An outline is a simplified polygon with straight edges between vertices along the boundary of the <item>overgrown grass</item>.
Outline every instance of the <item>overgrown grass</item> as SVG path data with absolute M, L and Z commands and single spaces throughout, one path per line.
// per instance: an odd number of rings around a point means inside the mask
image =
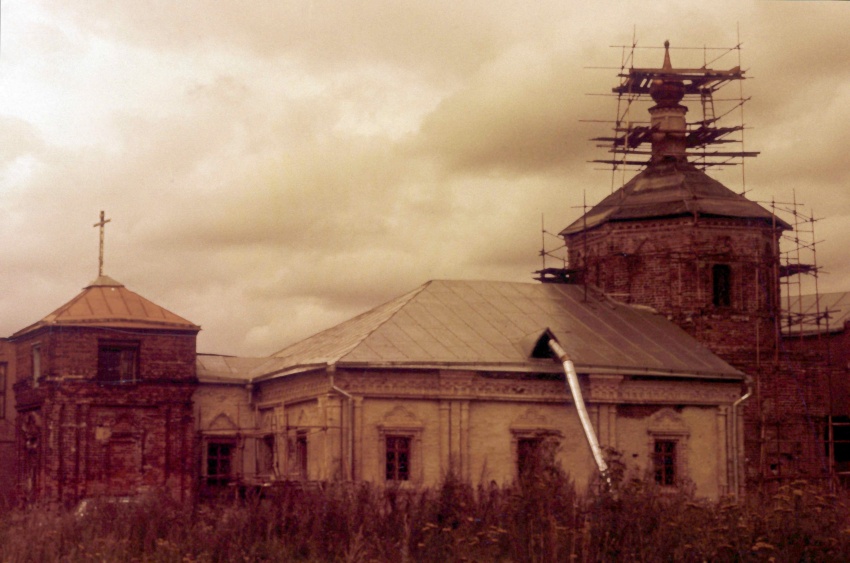
M 616 484 L 613 490 L 579 494 L 567 476 L 552 467 L 537 470 L 510 487 L 473 487 L 451 478 L 432 491 L 357 485 L 333 484 L 314 489 L 284 488 L 260 498 L 179 505 L 160 498 L 136 505 L 105 505 L 82 517 L 70 512 L 50 512 L 37 508 L 7 511 L 0 520 L 0 561 L 142 561 L 149 562 L 318 561 L 722 561 L 850 561 L 850 513 L 847 494 L 830 494 L 799 480 L 771 494 L 749 496 L 745 503 L 697 501 L 686 493 L 668 494 L 641 480 Z

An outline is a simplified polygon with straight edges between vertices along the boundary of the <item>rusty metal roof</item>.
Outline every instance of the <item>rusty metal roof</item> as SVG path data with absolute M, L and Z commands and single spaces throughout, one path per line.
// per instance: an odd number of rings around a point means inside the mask
M 196 357 L 197 376 L 200 382 L 205 383 L 234 384 L 243 385 L 250 382 L 256 378 L 263 376 L 275 375 L 283 371 L 287 371 L 291 367 L 282 359 L 270 357 L 240 357 L 198 353 Z M 315 368 L 325 368 L 324 364 Z M 304 371 L 300 369 L 296 371 Z
M 39 321 L 15 333 L 12 337 L 18 337 L 46 326 L 76 326 L 151 329 L 185 330 L 197 332 L 200 327 L 133 292 L 109 276 L 101 275 L 89 285 L 77 296 Z
M 783 327 L 782 331 L 785 336 L 796 335 L 812 335 L 844 331 L 846 322 L 850 321 L 850 292 L 833 292 L 835 293 L 813 294 L 792 297 L 789 301 L 783 298 Z M 787 320 L 790 315 L 794 322 L 788 327 Z
M 742 375 L 665 318 L 650 310 L 613 302 L 601 295 L 589 294 L 586 300 L 584 287 L 571 285 L 476 281 L 431 281 L 409 293 L 350 320 L 277 352 L 272 356 L 284 362 L 277 369 L 313 366 L 467 369 L 497 371 L 557 372 L 561 367 L 551 359 L 530 357 L 530 344 L 548 329 L 555 335 L 581 372 L 662 375 L 740 379 Z
M 756 203 L 734 192 L 690 163 L 681 162 L 661 162 L 651 164 L 622 187 L 604 199 L 583 216 L 561 231 L 561 236 L 571 235 L 597 227 L 607 222 L 636 220 L 684 216 L 728 217 L 761 220 L 767 222 L 776 221 L 777 227 L 788 230 L 791 226 Z

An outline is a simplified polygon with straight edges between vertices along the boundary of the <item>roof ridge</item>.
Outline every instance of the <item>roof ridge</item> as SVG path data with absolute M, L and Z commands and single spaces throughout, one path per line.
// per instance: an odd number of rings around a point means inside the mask
M 405 295 L 385 303 L 386 306 L 396 300 L 397 304 L 395 309 L 381 321 L 373 326 L 372 329 L 362 336 L 357 343 L 336 359 L 336 363 L 344 358 L 367 339 L 376 331 L 383 326 L 416 297 L 421 293 L 436 280 L 430 280 Z
M 370 315 L 374 315 L 376 311 L 395 303 L 397 308 L 375 327 L 340 354 L 334 361 L 337 361 L 349 353 L 360 344 L 378 328 L 391 318 L 414 296 L 420 292 L 434 280 L 431 280 L 419 287 L 403 295 L 384 302 L 340 323 L 329 327 L 290 344 L 270 354 L 268 357 L 281 357 L 279 355 L 309 340 L 318 339 L 327 334 L 337 330 L 342 326 L 352 324 Z
M 88 290 L 85 287 L 83 290 L 70 300 L 52 311 L 37 321 L 33 325 L 40 323 L 48 319 L 55 319 L 68 310 L 85 296 Z

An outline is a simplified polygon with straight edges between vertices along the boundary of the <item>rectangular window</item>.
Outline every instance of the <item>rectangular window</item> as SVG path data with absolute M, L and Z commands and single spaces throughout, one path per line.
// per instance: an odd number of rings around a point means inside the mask
M 41 377 L 41 348 L 40 344 L 36 344 L 32 346 L 32 366 L 33 386 L 37 386 L 39 381 Z
M 6 415 L 6 396 L 7 374 L 7 363 L 3 362 L 0 362 L 0 419 L 5 419 Z
M 677 478 L 676 455 L 676 450 L 677 442 L 672 440 L 656 440 L 654 444 L 654 456 L 653 454 L 655 480 L 657 484 L 664 486 L 675 486 Z
M 522 438 L 517 440 L 517 469 L 520 476 L 534 473 L 540 464 L 542 439 L 538 438 Z
M 207 464 L 206 481 L 209 486 L 226 486 L 232 479 L 232 466 L 233 442 L 210 442 L 207 446 Z
M 727 307 L 731 306 L 731 267 L 726 264 L 717 264 L 712 267 L 713 299 L 714 306 L 719 307 Z
M 259 449 L 258 462 L 258 469 L 260 474 L 269 475 L 274 474 L 275 460 L 275 439 L 274 435 L 267 435 L 262 437 Z
M 410 479 L 410 451 L 411 439 L 408 437 L 396 436 L 386 436 L 386 479 L 389 481 L 406 481 Z
M 308 459 L 308 440 L 306 431 L 298 431 L 294 439 L 289 438 L 289 455 L 288 472 L 291 477 L 303 479 L 307 479 Z
M 138 348 L 138 343 L 108 343 L 99 345 L 98 362 L 98 381 L 112 383 L 122 383 L 133 382 L 137 380 Z
M 850 476 L 850 417 L 844 416 L 832 416 L 827 418 L 827 433 L 826 437 L 827 441 L 827 456 L 832 460 L 835 472 L 845 477 Z

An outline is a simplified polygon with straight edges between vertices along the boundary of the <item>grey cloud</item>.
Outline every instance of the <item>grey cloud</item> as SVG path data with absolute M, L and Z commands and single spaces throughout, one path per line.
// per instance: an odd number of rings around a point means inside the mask
M 668 37 L 675 46 L 735 44 L 734 16 L 742 18 L 744 64 L 757 78 L 745 85 L 754 99 L 747 107 L 748 148 L 764 154 L 746 167 L 747 182 L 760 200 L 802 185 L 805 197 L 831 204 L 821 214 L 847 208 L 844 117 L 847 45 L 836 8 L 818 9 L 819 19 L 789 3 L 701 6 L 677 3 L 451 2 L 201 2 L 192 0 L 178 3 L 47 3 L 56 35 L 36 50 L 44 74 L 58 68 L 77 79 L 55 92 L 37 92 L 47 100 L 81 100 L 81 106 L 67 108 L 77 124 L 92 119 L 92 131 L 106 133 L 85 143 L 50 144 L 39 128 L 18 117 L 0 126 L 0 163 L 29 159 L 33 168 L 10 185 L 0 205 L 0 232 L 15 243 L 0 251 L 8 291 L 0 299 L 5 335 L 70 299 L 95 274 L 97 210 L 105 208 L 113 221 L 107 229 L 107 272 L 145 296 L 203 326 L 201 350 L 225 353 L 263 354 L 397 296 L 433 278 L 527 279 L 540 264 L 540 215 L 555 232 L 580 215 L 583 198 L 592 206 L 622 180 L 585 161 L 607 156 L 587 139 L 608 134 L 610 125 L 581 119 L 612 120 L 616 101 L 588 94 L 611 92 L 617 69 L 593 70 L 585 66 L 618 66 L 621 52 L 607 45 L 630 42 L 634 24 L 641 45 L 659 47 Z M 110 57 L 105 81 L 94 44 L 147 61 L 143 68 L 118 68 Z M 846 279 L 842 245 L 827 245 L 822 254 L 825 270 Z M 832 219 L 821 230 L 831 240 L 846 238 L 845 220 Z M 121 104 L 86 84 L 135 96 Z M 662 50 L 640 50 L 641 62 L 658 65 Z M 87 113 L 101 100 L 108 106 L 101 115 Z M 734 187 L 740 170 L 721 174 Z M 782 34 L 798 18 L 798 35 Z M 146 89 L 121 87 L 134 79 Z

